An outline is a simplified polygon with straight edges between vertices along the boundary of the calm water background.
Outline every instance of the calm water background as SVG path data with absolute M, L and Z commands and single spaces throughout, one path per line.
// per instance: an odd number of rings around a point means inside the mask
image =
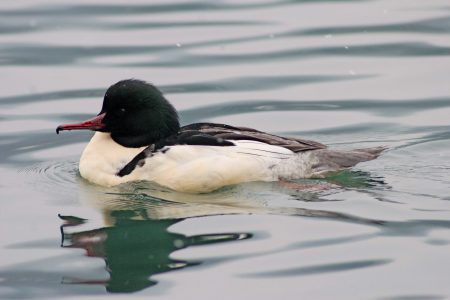
M 104 299 L 112 297 L 166 299 L 449 299 L 450 291 L 450 4 L 447 0 L 361 1 L 228 1 L 193 2 L 141 1 L 0 1 L 0 150 L 1 200 L 0 217 L 0 299 Z M 335 148 L 346 149 L 384 144 L 390 148 L 381 158 L 325 180 L 300 180 L 289 183 L 255 183 L 233 186 L 208 195 L 182 195 L 148 183 L 136 183 L 106 190 L 86 183 L 78 176 L 77 159 L 92 134 L 87 132 L 54 133 L 57 124 L 83 120 L 98 113 L 105 88 L 118 80 L 132 77 L 150 81 L 161 87 L 180 112 L 183 123 L 211 121 L 258 128 L 270 132 L 318 140 Z

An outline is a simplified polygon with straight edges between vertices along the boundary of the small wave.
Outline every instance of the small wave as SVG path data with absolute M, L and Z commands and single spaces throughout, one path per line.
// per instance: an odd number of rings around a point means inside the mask
M 19 170 L 19 172 L 25 176 L 24 182 L 27 186 L 31 186 L 37 190 L 45 192 L 61 194 L 67 194 L 76 190 L 76 180 L 78 176 L 78 163 L 75 161 L 49 161 L 35 164 Z

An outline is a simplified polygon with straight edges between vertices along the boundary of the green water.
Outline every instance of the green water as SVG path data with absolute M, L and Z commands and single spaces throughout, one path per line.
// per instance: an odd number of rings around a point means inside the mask
M 447 0 L 375 1 L 161 1 L 21 1 L 0 2 L 0 196 L 0 299 L 310 299 L 446 299 L 450 297 L 450 72 L 450 6 Z M 384 145 L 389 148 L 380 158 L 325 179 L 267 183 L 257 182 L 227 187 L 210 194 L 192 195 L 177 193 L 151 183 L 139 182 L 112 188 L 99 188 L 80 179 L 76 162 L 92 134 L 88 132 L 55 133 L 56 125 L 83 120 L 98 113 L 106 87 L 124 78 L 140 78 L 158 85 L 178 110 L 183 124 L 206 121 L 251 127 L 270 132 L 316 140 L 339 150 Z

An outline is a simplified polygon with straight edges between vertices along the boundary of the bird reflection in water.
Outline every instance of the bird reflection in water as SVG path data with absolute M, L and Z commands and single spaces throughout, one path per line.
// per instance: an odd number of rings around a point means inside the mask
M 115 211 L 109 216 L 115 220 L 114 226 L 70 233 L 66 232 L 69 227 L 77 227 L 85 221 L 73 217 L 59 216 L 66 222 L 61 226 L 62 240 L 62 247 L 86 249 L 86 256 L 105 259 L 106 269 L 109 274 L 109 279 L 103 280 L 86 280 L 74 278 L 65 278 L 63 283 L 104 285 L 107 291 L 114 293 L 120 292 L 125 293 L 139 291 L 158 283 L 150 277 L 154 275 L 200 264 L 200 261 L 187 261 L 170 258 L 171 253 L 177 250 L 192 246 L 240 240 L 251 237 L 251 234 L 243 233 L 226 233 L 189 236 L 181 234 L 169 232 L 168 227 L 182 220 L 137 220 L 133 219 L 140 211 Z
M 272 206 L 272 203 L 282 201 L 323 201 L 317 191 L 330 190 L 340 188 L 336 184 L 311 182 L 295 183 L 250 183 L 223 189 L 213 193 L 196 195 L 179 193 L 143 182 L 130 183 L 111 188 L 104 188 L 92 185 L 79 178 L 79 189 L 81 202 L 101 213 L 103 218 L 103 225 L 94 229 L 85 229 L 89 221 L 72 216 L 59 216 L 65 221 L 61 227 L 62 247 L 86 249 L 86 256 L 104 259 L 109 279 L 95 279 L 65 278 L 62 283 L 71 284 L 80 284 L 103 285 L 109 293 L 126 293 L 139 291 L 158 283 L 151 276 L 158 274 L 201 264 L 201 261 L 188 261 L 174 259 L 170 257 L 174 251 L 193 246 L 234 241 L 252 238 L 252 233 L 218 233 L 189 236 L 169 231 L 169 227 L 188 218 L 204 216 L 242 214 L 270 214 L 327 218 L 352 222 L 371 224 L 380 224 L 375 220 L 368 220 L 340 213 L 329 211 L 307 209 L 299 207 L 286 207 Z

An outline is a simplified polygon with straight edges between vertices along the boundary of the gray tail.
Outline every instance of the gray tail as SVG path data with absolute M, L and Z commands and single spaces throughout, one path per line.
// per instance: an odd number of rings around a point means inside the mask
M 380 146 L 376 147 L 368 148 L 361 149 L 347 150 L 337 150 L 323 149 L 312 151 L 315 156 L 316 163 L 312 167 L 314 175 L 318 177 L 322 177 L 328 173 L 330 173 L 338 171 L 352 167 L 361 162 L 368 161 L 372 160 L 378 157 L 383 151 L 387 149 L 385 146 Z

